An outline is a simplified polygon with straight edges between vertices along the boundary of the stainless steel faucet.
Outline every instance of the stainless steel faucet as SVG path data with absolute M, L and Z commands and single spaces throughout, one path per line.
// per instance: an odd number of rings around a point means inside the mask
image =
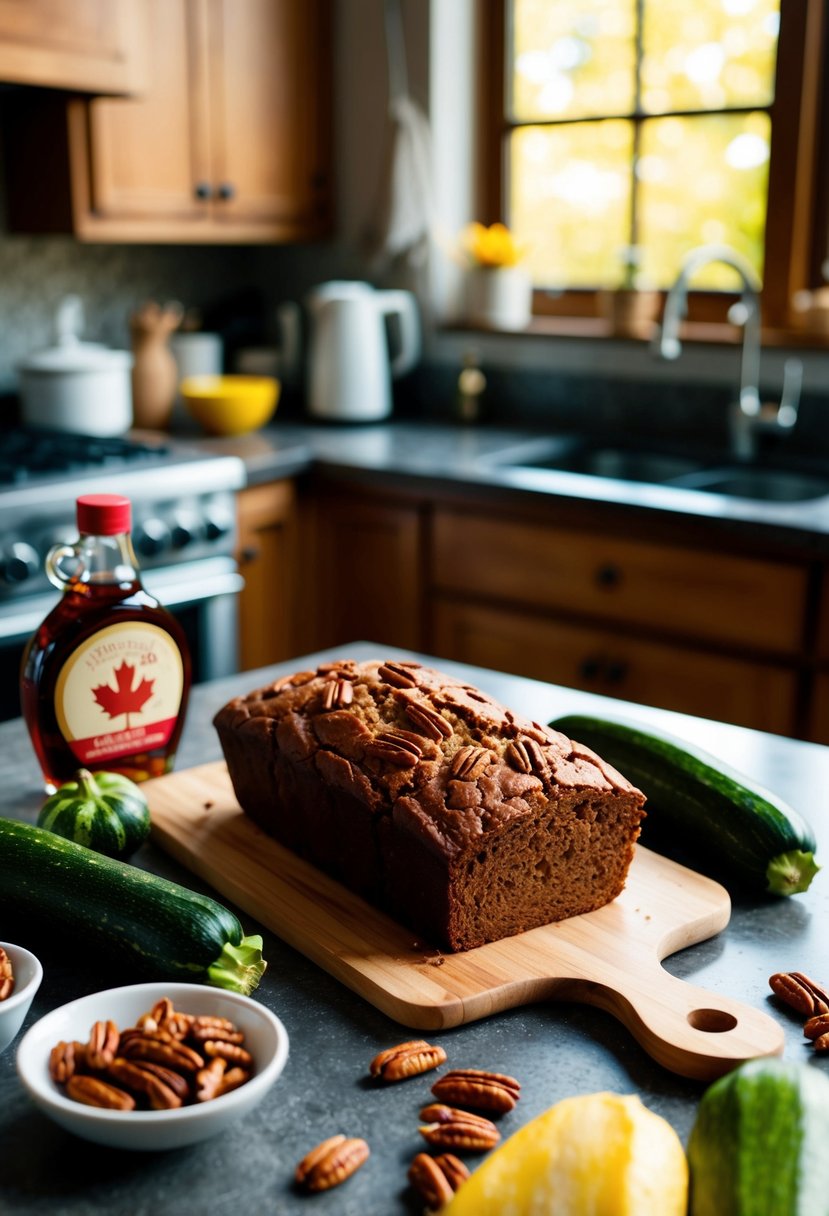
M 757 454 L 759 434 L 763 431 L 788 432 L 797 421 L 802 379 L 802 363 L 797 359 L 788 359 L 785 364 L 782 396 L 779 404 L 761 402 L 759 386 L 761 339 L 760 281 L 749 263 L 728 245 L 710 244 L 693 249 L 685 258 L 676 281 L 667 293 L 661 327 L 655 339 L 657 353 L 662 359 L 676 360 L 681 352 L 680 325 L 687 312 L 687 296 L 690 280 L 705 264 L 722 263 L 736 270 L 742 281 L 742 295 L 729 309 L 728 318 L 732 324 L 743 327 L 739 395 L 728 417 L 732 455 L 742 460 L 753 460 Z

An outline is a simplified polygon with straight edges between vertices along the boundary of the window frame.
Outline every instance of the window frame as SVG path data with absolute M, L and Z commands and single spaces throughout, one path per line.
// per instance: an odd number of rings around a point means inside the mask
M 792 304 L 795 293 L 825 286 L 820 264 L 829 257 L 829 171 L 819 176 L 818 165 L 829 163 L 829 82 L 825 76 L 829 30 L 829 0 L 781 0 L 781 16 L 773 103 L 769 108 L 772 124 L 762 298 L 764 341 L 829 347 L 829 334 L 810 332 Z M 483 222 L 509 221 L 505 186 L 508 136 L 515 126 L 506 115 L 506 20 L 509 0 L 487 0 L 481 32 L 482 79 L 485 83 L 480 103 L 480 194 Z M 570 289 L 556 295 L 536 289 L 533 300 L 533 329 L 565 333 L 605 334 L 609 327 L 601 318 L 600 291 Z M 690 290 L 685 337 L 700 340 L 733 342 L 738 335 L 725 316 L 735 294 Z

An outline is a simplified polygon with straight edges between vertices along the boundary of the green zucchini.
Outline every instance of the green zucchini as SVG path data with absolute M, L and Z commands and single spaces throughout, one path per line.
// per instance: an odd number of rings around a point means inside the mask
M 829 1079 L 811 1066 L 767 1058 L 748 1061 L 712 1084 L 703 1094 L 687 1145 L 691 1177 L 691 1216 L 829 1216 L 829 1154 L 826 1150 L 826 1129 L 829 1124 Z
M 127 860 L 149 836 L 151 823 L 147 800 L 138 786 L 122 774 L 101 772 L 94 775 L 86 769 L 80 769 L 73 780 L 64 784 L 44 803 L 37 820 L 38 826 L 74 842 L 121 860 Z
M 750 891 L 785 896 L 805 891 L 819 868 L 813 856 L 817 845 L 811 828 L 791 806 L 713 756 L 668 734 L 630 722 L 585 715 L 569 715 L 550 723 L 552 728 L 585 745 L 618 770 L 646 795 L 648 816 L 643 827 L 642 843 L 659 851 L 662 845 L 680 846 L 697 868 L 739 882 Z
M 77 936 L 81 949 L 93 943 L 125 957 L 154 977 L 205 983 L 247 994 L 256 988 L 265 968 L 261 936 L 245 936 L 236 916 L 217 901 L 132 865 L 108 857 L 28 823 L 0 818 L 0 908 L 16 915 L 48 921 Z

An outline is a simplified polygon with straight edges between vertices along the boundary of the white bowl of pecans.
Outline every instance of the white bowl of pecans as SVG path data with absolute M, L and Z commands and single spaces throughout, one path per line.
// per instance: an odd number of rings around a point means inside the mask
M 22 947 L 10 943 L 0 942 L 0 1052 L 4 1051 L 16 1036 L 21 1027 L 43 978 L 42 966 L 36 956 Z
M 145 983 L 94 993 L 53 1010 L 33 1025 L 20 1042 L 17 1054 L 18 1076 L 34 1102 L 61 1127 L 87 1140 L 120 1148 L 155 1151 L 186 1146 L 220 1133 L 260 1102 L 282 1072 L 288 1056 L 288 1037 L 282 1022 L 263 1005 L 245 996 L 209 986 L 180 983 Z

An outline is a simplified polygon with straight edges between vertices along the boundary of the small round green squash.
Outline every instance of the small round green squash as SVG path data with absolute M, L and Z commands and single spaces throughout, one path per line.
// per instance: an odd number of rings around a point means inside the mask
M 38 817 L 38 826 L 64 838 L 116 859 L 127 860 L 147 838 L 150 831 L 150 814 L 146 799 L 136 784 L 121 774 L 104 772 L 93 773 L 81 768 L 72 781 L 65 783 L 45 802 Z

